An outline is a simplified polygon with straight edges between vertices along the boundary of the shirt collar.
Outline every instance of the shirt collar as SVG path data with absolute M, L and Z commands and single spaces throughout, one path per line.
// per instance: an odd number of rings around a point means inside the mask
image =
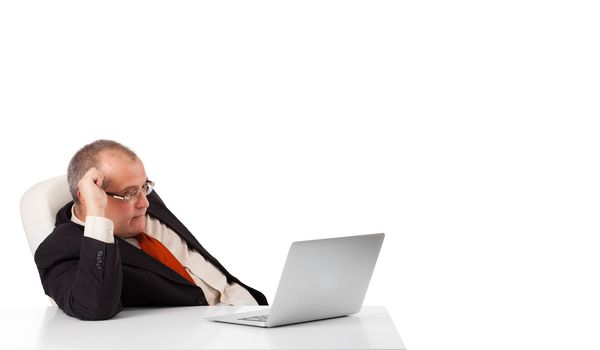
M 75 206 L 74 204 L 71 208 L 71 221 L 79 225 L 84 226 L 85 226 L 85 223 L 82 221 L 76 216 L 74 210 Z

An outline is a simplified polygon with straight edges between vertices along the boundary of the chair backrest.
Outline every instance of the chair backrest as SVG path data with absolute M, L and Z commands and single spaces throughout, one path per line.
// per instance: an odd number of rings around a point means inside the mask
M 68 189 L 68 187 L 66 175 L 63 175 L 43 181 L 31 187 L 23 194 L 20 204 L 20 210 L 22 222 L 26 236 L 28 240 L 31 252 L 34 254 L 37 248 L 41 243 L 53 230 L 55 226 L 55 220 L 58 210 L 67 203 L 73 199 Z

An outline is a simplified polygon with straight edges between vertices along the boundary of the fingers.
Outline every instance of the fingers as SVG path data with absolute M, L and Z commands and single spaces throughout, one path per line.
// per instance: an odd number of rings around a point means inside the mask
M 104 181 L 104 173 L 98 169 L 94 167 L 93 167 L 88 170 L 88 171 L 84 177 L 89 176 L 89 177 L 93 182 L 95 184 L 101 189 Z
M 105 176 L 103 172 L 94 167 L 89 169 L 79 182 L 78 185 L 78 198 L 85 207 L 88 214 L 92 212 L 99 214 L 103 213 L 107 203 L 107 197 L 105 191 L 101 188 L 105 180 Z

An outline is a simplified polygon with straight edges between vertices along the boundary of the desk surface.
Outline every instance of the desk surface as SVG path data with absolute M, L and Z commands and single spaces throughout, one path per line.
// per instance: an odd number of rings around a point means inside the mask
M 364 306 L 360 313 L 346 317 L 285 326 L 268 329 L 211 322 L 203 318 L 235 312 L 253 311 L 261 307 L 196 306 L 190 307 L 139 309 L 126 309 L 109 321 L 82 321 L 69 317 L 55 307 L 42 307 L 0 308 L 0 349 L 14 348 L 37 349 L 96 349 L 100 348 L 121 349 L 276 349 L 406 349 L 384 306 Z

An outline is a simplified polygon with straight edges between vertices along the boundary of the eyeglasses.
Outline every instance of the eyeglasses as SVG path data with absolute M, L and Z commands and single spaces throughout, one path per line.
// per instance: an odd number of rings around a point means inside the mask
M 108 196 L 131 203 L 135 202 L 139 197 L 142 192 L 146 195 L 148 195 L 152 192 L 155 185 L 154 181 L 147 180 L 140 188 L 129 192 L 124 194 L 118 194 L 107 192 L 106 193 Z

